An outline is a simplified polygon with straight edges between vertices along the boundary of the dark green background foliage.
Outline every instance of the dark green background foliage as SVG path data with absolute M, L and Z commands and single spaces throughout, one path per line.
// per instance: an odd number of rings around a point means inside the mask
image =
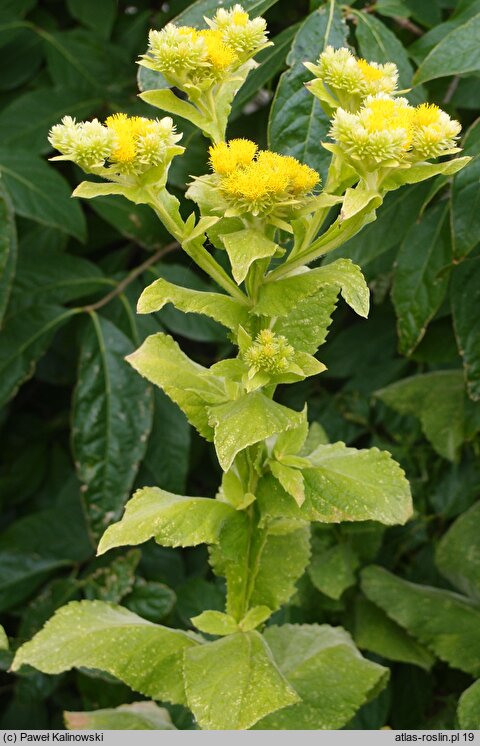
M 153 544 L 95 559 L 95 542 L 136 486 L 154 485 L 183 494 L 213 496 L 221 476 L 213 450 L 193 433 L 181 412 L 159 391 L 154 392 L 122 359 L 151 331 L 166 329 L 198 361 L 208 365 L 229 354 L 231 348 L 221 328 L 212 322 L 168 308 L 153 317 L 135 317 L 135 304 L 142 287 L 159 275 L 201 289 L 207 284 L 175 246 L 161 256 L 170 239 L 147 207 L 136 207 L 115 196 L 80 203 L 68 197 L 80 174 L 72 164 L 48 165 L 47 129 L 66 113 L 81 119 L 120 111 L 155 116 L 137 97 L 136 58 L 145 51 L 147 32 L 182 12 L 182 23 L 195 23 L 217 4 L 206 0 L 157 3 L 152 0 L 0 0 L 0 313 L 3 317 L 0 341 L 0 612 L 13 649 L 39 629 L 55 609 L 72 599 L 95 598 L 118 602 L 153 621 L 188 629 L 190 618 L 206 608 L 223 608 L 223 587 L 211 576 L 205 550 L 169 550 Z M 392 668 L 389 686 L 350 723 L 356 728 L 411 728 L 458 727 L 457 700 L 480 674 L 480 573 L 479 524 L 480 337 L 479 164 L 477 160 L 456 176 L 398 190 L 387 198 L 377 220 L 340 251 L 363 267 L 374 299 L 368 322 L 341 305 L 320 356 L 328 372 L 280 393 L 285 403 L 300 409 L 307 399 L 310 419 L 322 424 L 330 441 L 389 449 L 405 468 L 413 490 L 416 515 L 406 526 L 385 530 L 375 523 L 316 528 L 311 565 L 290 605 L 276 615 L 275 621 L 340 623 L 350 630 L 362 651 Z M 478 122 L 480 0 L 380 0 L 334 7 L 330 39 L 337 46 L 348 43 L 369 60 L 396 62 L 411 101 L 433 100 L 463 122 L 465 153 L 476 156 L 480 139 Z M 262 52 L 263 64 L 248 80 L 236 102 L 228 135 L 251 137 L 279 152 L 292 154 L 325 174 L 329 154 L 320 146 L 328 125 L 317 101 L 302 88 L 309 75 L 301 62 L 316 59 L 322 48 L 326 8 L 322 2 L 245 2 L 246 7 L 266 14 L 276 46 Z M 50 678 L 28 668 L 16 676 L 6 673 L 12 653 L 0 652 L 1 728 L 62 727 L 62 711 L 113 707 L 139 698 L 125 687 L 99 672 L 74 672 Z M 176 159 L 170 181 L 180 198 L 190 175 L 206 171 L 206 140 L 185 128 L 186 156 Z M 464 727 L 480 727 L 474 715 L 478 688 L 464 702 Z M 185 710 L 171 708 L 176 727 L 192 727 Z M 129 274 L 147 260 L 149 269 Z

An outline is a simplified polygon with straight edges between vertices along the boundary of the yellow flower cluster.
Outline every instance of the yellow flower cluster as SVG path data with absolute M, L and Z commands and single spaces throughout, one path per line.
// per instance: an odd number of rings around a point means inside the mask
M 256 336 L 255 340 L 249 348 L 244 352 L 243 356 L 245 361 L 250 368 L 249 375 L 251 377 L 259 372 L 273 375 L 283 373 L 287 371 L 293 361 L 295 351 L 284 336 L 276 334 L 269 329 L 264 329 Z
M 176 154 L 184 151 L 182 147 L 175 145 L 182 136 L 176 134 L 172 119 L 168 117 L 153 120 L 136 116 L 130 117 L 123 113 L 111 115 L 102 125 L 97 119 L 90 122 L 77 122 L 70 117 L 65 117 L 60 124 L 53 126 L 48 137 L 51 145 L 62 153 L 61 158 L 74 161 L 86 170 L 102 172 L 106 165 L 113 173 L 130 174 L 139 174 L 155 166 L 165 165 Z
M 354 167 L 372 171 L 383 165 L 393 166 L 403 163 L 410 163 L 456 152 L 455 141 L 461 129 L 460 125 L 434 104 L 423 104 L 413 108 L 405 98 L 392 98 L 381 96 L 369 97 L 359 111 L 354 114 L 338 107 L 332 123 L 330 134 L 340 148 L 344 155 L 351 159 Z
M 265 214 L 281 206 L 293 205 L 311 192 L 321 179 L 317 172 L 293 158 L 268 151 L 258 151 L 256 144 L 248 140 L 236 139 L 228 143 L 222 142 L 210 148 L 210 162 L 214 172 L 219 178 L 218 187 L 226 200 L 242 212 L 249 212 L 254 215 Z
M 370 95 L 385 94 L 390 95 L 395 91 L 398 79 L 398 71 L 396 65 L 392 63 L 381 64 L 360 59 L 356 59 L 352 53 L 346 48 L 335 49 L 329 45 L 320 56 L 317 64 L 306 63 L 307 68 L 315 75 L 315 79 L 308 84 L 310 91 L 333 109 L 340 105 L 345 109 L 353 112 L 357 111 L 364 99 Z
M 186 26 L 179 27 L 171 23 L 161 30 L 151 30 L 149 36 L 149 49 L 142 59 L 141 64 L 162 73 L 169 83 L 185 90 L 192 96 L 192 86 L 200 91 L 204 91 L 216 83 L 221 82 L 228 77 L 247 60 L 267 44 L 266 29 L 266 22 L 261 18 L 250 20 L 248 15 L 240 5 L 236 5 L 231 11 L 219 9 L 213 19 L 205 18 L 209 28 L 205 30 L 199 30 Z

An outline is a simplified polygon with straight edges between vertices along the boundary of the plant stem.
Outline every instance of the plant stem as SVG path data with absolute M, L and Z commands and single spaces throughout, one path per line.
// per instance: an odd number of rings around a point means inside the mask
M 115 288 L 98 301 L 82 308 L 84 312 L 94 312 L 106 305 L 112 300 L 119 295 L 140 275 L 147 269 L 166 255 L 179 247 L 179 243 L 175 241 L 159 249 L 152 255 L 142 263 L 135 268 L 121 281 L 117 284 Z

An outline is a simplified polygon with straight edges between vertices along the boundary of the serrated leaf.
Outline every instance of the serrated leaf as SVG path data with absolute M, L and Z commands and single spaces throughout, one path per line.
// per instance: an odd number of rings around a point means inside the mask
M 330 122 L 317 99 L 303 85 L 311 78 L 311 74 L 304 65 L 305 60 L 315 60 L 325 47 L 330 44 L 336 47 L 345 46 L 347 29 L 337 6 L 330 17 L 330 8 L 322 7 L 307 16 L 297 32 L 287 59 L 289 69 L 281 76 L 271 108 L 269 122 L 269 147 L 274 151 L 293 156 L 317 170 L 325 181 L 331 155 L 319 145 L 326 137 Z
M 480 256 L 472 259 L 467 259 L 454 269 L 451 296 L 451 301 L 455 333 L 459 350 L 462 357 L 466 379 L 467 390 L 471 398 L 478 402 L 480 398 L 480 325 L 478 312 L 478 305 L 480 294 Z
M 85 219 L 79 204 L 70 199 L 70 189 L 68 183 L 52 168 L 27 150 L 4 148 L 0 150 L 0 170 L 17 214 L 48 226 L 54 227 L 84 242 L 86 235 L 86 226 Z
M 469 730 L 480 729 L 480 680 L 478 680 L 467 689 L 463 693 L 460 698 L 457 711 L 460 728 Z
M 285 316 L 278 318 L 273 327 L 275 332 L 286 337 L 289 343 L 293 345 L 295 349 L 302 350 L 313 355 L 326 339 L 328 332 L 337 303 L 338 288 L 327 286 L 318 290 L 315 294 L 299 301 L 296 306 Z
M 184 704 L 185 698 L 181 672 L 183 651 L 198 644 L 186 633 L 150 623 L 122 607 L 99 601 L 83 601 L 70 603 L 58 610 L 41 631 L 30 641 L 19 647 L 11 669 L 17 670 L 26 663 L 45 673 L 56 674 L 75 668 L 92 668 L 104 671 L 116 677 L 136 691 L 154 699 Z
M 147 487 L 137 491 L 126 506 L 124 515 L 120 521 L 108 527 L 99 544 L 98 554 L 102 554 L 114 547 L 140 544 L 153 537 L 163 546 L 193 546 L 203 543 L 216 543 L 225 520 L 236 511 L 229 505 L 209 498 L 178 496 L 155 487 Z
M 455 586 L 464 593 L 480 602 L 480 502 L 477 502 L 453 523 L 438 544 L 436 555 L 436 563 L 441 573 Z
M 459 370 L 444 370 L 410 377 L 399 381 L 377 392 L 376 396 L 401 414 L 413 415 L 419 419 L 425 436 L 440 455 L 452 461 L 456 460 L 461 444 L 472 437 L 479 425 L 475 426 L 474 413 L 474 406 L 469 400 L 466 394 L 463 372 Z
M 468 167 L 458 173 L 453 180 L 451 202 L 453 231 L 452 232 L 454 258 L 461 259 L 468 255 L 473 248 L 477 245 L 480 228 L 480 191 L 478 187 L 480 178 L 480 160 L 478 156 L 480 141 L 480 123 L 477 119 L 467 132 L 462 144 L 465 155 L 472 156 L 473 160 L 469 163 Z
M 335 262 L 315 269 L 310 269 L 263 285 L 260 290 L 259 299 L 252 311 L 258 315 L 285 316 L 298 306 L 299 302 L 314 295 L 321 289 L 333 286 L 339 290 L 347 303 L 361 316 L 368 317 L 369 305 L 369 291 L 360 268 L 347 259 L 340 259 Z
M 122 730 L 175 730 L 167 709 L 158 706 L 155 702 L 141 701 L 112 708 L 100 709 L 89 712 L 64 712 L 65 725 L 70 730 Z
M 160 333 L 148 337 L 139 349 L 127 357 L 127 361 L 143 376 L 164 390 L 167 395 L 182 409 L 191 424 L 198 430 L 201 435 L 209 440 L 213 440 L 213 428 L 209 425 L 207 409 L 208 404 L 228 399 L 222 380 L 188 358 L 170 336 Z
M 74 393 L 72 443 L 79 477 L 83 485 L 82 493 L 92 533 L 97 537 L 103 532 L 108 524 L 119 515 L 130 491 L 140 462 L 145 452 L 147 439 L 152 423 L 152 393 L 143 381 L 129 368 L 124 357 L 133 349 L 130 340 L 108 320 L 92 313 L 83 338 L 80 357 L 78 382 Z
M 427 671 L 431 669 L 435 659 L 430 652 L 413 638 L 399 625 L 387 616 L 383 610 L 363 597 L 359 597 L 355 605 L 355 618 L 354 635 L 355 641 L 360 649 L 364 649 L 388 659 L 419 666 Z
M 17 258 L 17 237 L 14 216 L 13 206 L 9 196 L 3 184 L 0 184 L 0 328 L 9 299 L 14 276 Z
M 32 307 L 22 308 L 8 316 L 5 320 L 0 341 L 0 404 L 4 403 L 14 395 L 22 383 L 33 375 L 37 361 L 47 349 L 57 329 L 67 322 L 71 317 L 78 312 L 74 309 L 66 309 L 53 305 L 38 304 Z
M 273 256 L 278 247 L 274 242 L 269 239 L 260 231 L 250 228 L 226 234 L 220 236 L 223 242 L 231 263 L 233 276 L 238 284 L 244 281 L 251 266 L 256 260 Z
M 298 697 L 274 664 L 268 647 L 259 633 L 252 631 L 245 633 L 238 633 L 187 652 L 185 656 L 185 682 L 188 704 L 201 728 L 205 730 L 229 730 L 248 729 L 267 714 L 298 701 Z
M 8 650 L 9 646 L 9 643 L 8 638 L 3 627 L 3 626 L 0 625 L 0 650 L 5 651 L 3 650 Z
M 233 634 L 238 631 L 238 625 L 235 619 L 231 616 L 222 612 L 214 610 L 207 610 L 196 616 L 191 618 L 192 624 L 203 633 L 219 636 L 224 636 Z
M 277 461 L 271 461 L 270 466 L 271 472 L 280 483 L 286 492 L 288 492 L 295 500 L 300 508 L 305 499 L 305 490 L 303 474 L 299 469 L 292 468 Z
M 439 657 L 454 667 L 476 676 L 480 674 L 480 611 L 478 606 L 464 596 L 445 590 L 408 582 L 379 567 L 372 566 L 362 571 L 362 588 L 367 597 L 386 612 L 388 616 L 404 628 Z
M 281 531 L 274 532 L 273 528 L 263 528 L 250 525 L 250 520 L 244 511 L 238 511 L 235 516 L 226 522 L 221 532 L 218 545 L 210 548 L 210 560 L 216 574 L 226 578 L 227 582 L 227 613 L 238 619 L 243 619 L 247 606 L 265 606 L 274 611 L 289 600 L 295 591 L 295 584 L 304 572 L 310 557 L 310 528 L 304 521 L 284 522 Z M 239 565 L 238 558 L 247 555 L 251 557 L 251 571 L 245 566 Z
M 455 28 L 436 45 L 425 58 L 415 74 L 414 79 L 417 84 L 434 79 L 452 75 L 458 75 L 479 70 L 480 66 L 478 55 L 478 39 L 480 32 L 480 12 L 462 25 Z
M 254 392 L 227 403 L 209 407 L 209 421 L 214 429 L 214 441 L 220 465 L 225 472 L 230 468 L 237 454 L 249 446 L 259 442 L 274 435 L 287 431 L 299 425 L 302 420 L 302 413 L 297 412 L 275 402 L 259 392 Z
M 244 326 L 248 323 L 248 310 L 246 306 L 225 295 L 219 293 L 199 291 L 177 286 L 161 278 L 147 287 L 143 292 L 138 301 L 137 312 L 141 314 L 151 313 L 161 310 L 166 304 L 170 303 L 183 312 L 203 314 L 217 321 L 233 331 L 236 332 L 240 324 Z
M 385 686 L 389 670 L 362 657 L 352 642 L 350 635 L 340 627 L 334 628 L 327 625 L 295 625 L 287 624 L 280 627 L 273 626 L 266 629 L 264 634 L 279 668 L 300 696 L 301 702 L 270 715 L 257 724 L 257 729 L 274 730 L 287 730 L 338 729 L 347 724 L 359 708 Z
M 412 511 L 410 488 L 403 471 L 387 451 L 380 451 L 375 448 L 360 450 L 346 447 L 342 442 L 319 446 L 308 457 L 313 467 L 303 469 L 305 488 L 305 501 L 300 509 L 272 477 L 263 477 L 257 490 L 257 497 L 261 504 L 263 512 L 273 517 L 282 516 L 326 523 L 336 523 L 344 521 L 355 521 L 374 520 L 386 525 L 403 524 L 409 519 Z
M 313 545 L 312 558 L 307 572 L 314 586 L 322 593 L 332 599 L 340 599 L 344 591 L 355 584 L 356 578 L 355 572 L 360 563 L 356 554 L 348 543 L 335 539 L 333 544 L 331 539 L 326 537 L 323 541 L 321 536 L 315 538 Z
M 449 272 L 445 270 L 451 265 L 452 254 L 449 227 L 447 221 L 448 207 L 440 203 L 423 214 L 419 222 L 414 223 L 406 235 L 398 253 L 394 273 L 392 297 L 396 312 L 400 351 L 407 356 L 411 354 L 424 336 L 427 326 L 438 310 L 445 296 L 449 281 Z

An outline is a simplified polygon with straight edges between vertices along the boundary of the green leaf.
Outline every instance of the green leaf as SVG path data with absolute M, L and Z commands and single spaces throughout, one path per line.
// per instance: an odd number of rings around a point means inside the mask
M 231 616 L 222 612 L 213 610 L 208 610 L 192 618 L 191 621 L 195 627 L 204 633 L 220 636 L 232 635 L 238 631 L 238 625 L 235 619 Z
M 220 465 L 224 471 L 228 470 L 232 464 L 237 454 L 249 446 L 262 441 L 272 436 L 289 430 L 299 425 L 302 421 L 302 414 L 288 408 L 273 401 L 259 392 L 254 392 L 227 403 L 209 407 L 209 421 L 214 430 L 214 441 Z
M 480 611 L 477 605 L 465 597 L 445 590 L 408 582 L 388 572 L 382 568 L 372 566 L 362 571 L 362 588 L 367 598 L 385 611 L 389 617 L 399 624 L 437 655 L 441 659 L 454 667 L 476 676 L 480 674 Z
M 199 291 L 177 286 L 161 278 L 147 287 L 143 292 L 138 301 L 137 312 L 141 314 L 151 313 L 161 310 L 166 304 L 171 303 L 182 312 L 203 314 L 217 321 L 233 331 L 236 332 L 240 324 L 244 326 L 248 323 L 248 310 L 246 306 L 225 295 L 219 293 Z
M 450 17 L 444 22 L 436 26 L 423 35 L 409 46 L 409 55 L 419 64 L 429 53 L 436 46 L 452 31 L 480 12 L 480 0 L 460 0 Z M 421 4 L 425 7 L 425 3 Z
M 310 557 L 310 527 L 303 521 L 284 522 L 274 527 L 261 528 L 250 524 L 250 518 L 242 511 L 238 511 L 223 527 L 218 545 L 210 548 L 210 560 L 216 574 L 226 578 L 227 582 L 227 613 L 239 620 L 243 619 L 248 606 L 265 606 L 274 611 L 289 600 L 295 591 L 295 584 L 304 572 Z M 249 566 L 240 565 L 238 559 L 242 556 L 250 556 Z
M 2 184 L 0 184 L 0 328 L 9 299 L 14 276 L 17 257 L 17 239 L 13 207 L 12 203 L 6 190 Z
M 242 86 L 235 97 L 232 108 L 232 113 L 231 120 L 240 115 L 243 107 L 249 101 L 271 80 L 285 67 L 285 62 L 286 56 L 290 48 L 293 38 L 298 30 L 299 24 L 295 24 L 286 28 L 270 40 L 273 46 L 268 47 L 255 56 L 255 61 L 260 65 L 250 73 L 246 81 Z
M 3 148 L 0 152 L 0 170 L 10 195 L 17 214 L 48 226 L 54 227 L 84 242 L 86 235 L 86 226 L 84 216 L 79 204 L 74 201 L 70 200 L 70 188 L 67 182 L 51 167 L 26 150 Z
M 441 573 L 455 586 L 460 590 L 478 601 L 480 600 L 480 535 L 479 531 L 480 509 L 479 501 L 457 519 L 442 538 L 437 548 L 436 563 Z
M 461 443 L 471 438 L 476 429 L 473 414 L 474 406 L 466 396 L 463 372 L 459 370 L 444 370 L 410 377 L 399 381 L 377 392 L 376 396 L 401 414 L 413 415 L 419 419 L 425 436 L 440 455 L 452 461 L 456 460 Z
M 118 522 L 108 527 L 99 544 L 98 554 L 102 554 L 114 547 L 140 544 L 155 536 L 156 542 L 166 546 L 193 546 L 203 543 L 217 543 L 224 521 L 235 512 L 229 504 L 208 498 L 178 496 L 155 487 L 147 487 L 137 491 L 126 506 L 123 518 Z
M 316 294 L 320 289 L 331 286 L 338 288 L 345 300 L 360 316 L 367 317 L 369 309 L 369 291 L 364 278 L 359 267 L 347 259 L 340 259 L 335 262 L 315 269 L 309 269 L 301 273 L 289 276 L 263 285 L 260 290 L 259 299 L 253 310 L 257 315 L 285 316 L 298 306 L 299 302 Z
M 244 730 L 249 728 L 265 715 L 298 701 L 298 697 L 274 664 L 269 650 L 263 638 L 255 630 L 245 633 L 238 633 L 185 653 L 184 675 L 188 704 L 201 728 L 205 730 Z
M 472 159 L 467 156 L 463 157 L 458 157 L 438 163 L 420 163 L 405 169 L 392 170 L 391 174 L 382 182 L 382 189 L 388 191 L 395 190 L 404 185 L 409 184 L 415 184 L 439 175 L 449 176 L 455 174 L 465 167 Z
M 151 698 L 182 704 L 186 703 L 182 677 L 182 657 L 185 650 L 198 644 L 191 636 L 184 632 L 152 624 L 124 608 L 100 601 L 70 602 L 60 609 L 37 635 L 18 650 L 11 668 L 17 670 L 26 663 L 44 673 L 57 674 L 75 668 L 90 668 L 102 670 L 116 677 L 133 689 Z
M 344 443 L 339 442 L 331 445 L 320 445 L 308 457 L 312 464 L 312 468 L 303 469 L 305 485 L 305 501 L 300 509 L 293 500 L 272 477 L 262 478 L 257 491 L 257 497 L 265 514 L 274 517 L 282 516 L 326 523 L 336 523 L 344 521 L 355 521 L 374 520 L 386 525 L 403 524 L 410 518 L 412 510 L 410 488 L 403 471 L 387 451 L 380 451 L 376 448 L 361 450 L 346 447 Z
M 0 404 L 5 403 L 14 395 L 22 383 L 33 375 L 37 361 L 46 351 L 57 329 L 68 321 L 71 317 L 77 313 L 74 309 L 65 309 L 58 306 L 40 304 L 30 308 L 22 308 L 6 317 L 0 340 Z
M 332 319 L 333 313 L 336 307 L 338 292 L 337 287 L 327 287 L 318 290 L 315 294 L 301 300 L 297 304 L 288 314 L 277 319 L 273 328 L 275 332 L 286 337 L 288 341 L 295 349 L 314 354 L 321 345 L 325 342 Z
M 103 0 L 99 6 L 96 0 L 67 0 L 68 10 L 73 17 L 95 32 L 100 34 L 107 39 L 110 35 L 114 24 L 117 12 L 117 6 L 115 0 Z
M 459 350 L 463 361 L 467 390 L 471 398 L 477 401 L 480 400 L 480 323 L 478 313 L 478 308 L 480 281 L 480 257 L 466 260 L 454 268 L 451 297 L 455 334 Z
M 64 712 L 65 725 L 70 730 L 165 730 L 175 730 L 168 711 L 164 708 L 159 707 L 155 702 L 141 701 L 113 708 L 100 709 L 89 712 Z
M 301 702 L 269 716 L 258 723 L 257 728 L 268 730 L 290 730 L 339 729 L 348 723 L 359 708 L 385 686 L 389 670 L 362 657 L 352 642 L 350 635 L 339 627 L 335 628 L 327 625 L 296 625 L 286 624 L 280 627 L 273 626 L 266 629 L 264 636 L 281 671 L 301 697 Z
M 439 202 L 435 207 L 427 211 L 420 220 L 411 226 L 400 248 L 396 262 L 392 295 L 398 321 L 399 347 L 402 354 L 411 355 L 423 337 L 429 323 L 438 310 L 445 296 L 449 280 L 449 272 L 444 270 L 451 264 L 451 249 L 450 234 L 447 218 L 448 206 Z
M 480 32 L 480 12 L 464 24 L 455 28 L 433 48 L 423 61 L 415 74 L 414 79 L 417 84 L 438 78 L 478 71 L 480 67 L 478 55 L 478 39 Z
M 207 27 L 204 16 L 212 17 L 218 8 L 218 0 L 196 0 L 178 15 L 174 18 L 172 22 L 178 25 L 185 25 L 203 28 Z M 261 15 L 278 1 L 276 0 L 244 0 L 242 4 L 243 9 L 253 18 Z M 230 9 L 236 4 L 234 0 L 225 0 L 222 4 L 223 9 Z
M 32 154 L 43 154 L 50 151 L 51 147 L 47 139 L 47 131 L 62 118 L 67 110 L 72 117 L 82 120 L 101 106 L 101 99 L 86 95 L 82 96 L 75 90 L 64 88 L 55 89 L 42 87 L 19 94 L 6 106 L 2 110 L 0 114 L 0 137 L 3 147 L 23 148 Z M 31 116 L 31 111 L 35 111 L 35 117 Z
M 111 195 L 122 196 L 136 204 L 141 204 L 148 201 L 148 197 L 144 192 L 140 186 L 131 186 L 110 182 L 98 182 L 82 181 L 75 189 L 72 194 L 72 197 L 91 199 L 101 196 L 109 196 Z
M 152 423 L 152 393 L 146 385 L 127 365 L 124 358 L 133 349 L 130 340 L 108 320 L 92 313 L 83 338 L 80 356 L 78 382 L 74 393 L 72 443 L 79 477 L 83 485 L 82 493 L 90 526 L 94 536 L 98 537 L 112 520 L 118 516 L 128 496 L 140 462 L 145 452 L 147 439 Z
M 189 467 L 189 457 L 191 442 L 191 429 L 184 414 L 161 390 L 156 389 L 154 393 L 154 411 L 153 422 L 144 459 L 141 468 L 146 469 L 151 476 L 154 484 L 171 492 L 179 494 L 184 493 Z M 145 479 L 140 482 L 145 483 Z
M 400 626 L 389 618 L 383 610 L 363 597 L 359 597 L 355 605 L 355 618 L 354 635 L 355 641 L 360 649 L 364 649 L 388 659 L 418 666 L 426 670 L 430 670 L 434 662 L 434 658 L 429 651 L 412 637 Z
M 410 89 L 412 84 L 413 69 L 405 48 L 394 33 L 374 15 L 352 10 L 356 23 L 355 35 L 359 45 L 362 56 L 369 61 L 380 63 L 394 62 L 397 66 L 399 73 L 398 85 L 400 89 Z M 419 88 L 406 95 L 414 105 L 425 101 L 425 91 Z
M 99 267 L 84 258 L 67 253 L 49 245 L 48 241 L 52 241 L 51 230 L 38 226 L 21 241 L 14 287 L 11 298 L 23 306 L 41 303 L 67 303 L 103 290 L 105 294 L 111 289 L 113 282 L 105 277 Z M 48 244 L 42 246 L 43 241 Z
M 480 679 L 470 686 L 461 696 L 459 702 L 457 711 L 460 728 L 469 730 L 476 729 L 480 729 Z
M 251 605 L 267 606 L 273 611 L 289 601 L 296 589 L 296 583 L 303 574 L 308 564 L 310 557 L 310 527 L 303 523 L 294 523 L 289 527 L 285 527 L 285 533 L 268 533 L 265 544 L 259 557 L 259 561 L 250 600 Z
M 300 508 L 305 499 L 305 489 L 303 475 L 300 470 L 287 466 L 277 461 L 271 461 L 270 466 L 271 472 L 280 483 L 285 491 L 289 493 L 295 500 Z
M 119 234 L 148 249 L 158 249 L 168 243 L 171 239 L 169 234 L 150 207 L 142 204 L 133 205 L 129 199 L 117 194 L 100 196 L 90 202 L 91 209 L 112 227 Z
M 261 231 L 250 228 L 222 235 L 220 237 L 228 254 L 231 263 L 233 276 L 238 284 L 244 281 L 252 264 L 259 259 L 272 257 L 278 247 L 275 243 L 266 237 Z
M 312 559 L 308 568 L 308 574 L 313 584 L 320 592 L 333 599 L 340 599 L 345 590 L 355 584 L 356 578 L 355 571 L 359 565 L 359 559 L 349 544 L 331 537 L 319 535 L 315 537 L 313 544 Z
M 167 395 L 182 409 L 189 421 L 199 432 L 202 436 L 209 440 L 213 440 L 213 428 L 209 425 L 208 404 L 227 400 L 227 396 L 222 379 L 218 378 L 202 367 L 188 358 L 170 336 L 160 333 L 148 337 L 139 349 L 127 357 L 127 361 L 143 376 L 164 390 Z
M 153 581 L 146 581 L 138 578 L 131 593 L 123 599 L 123 604 L 133 612 L 153 622 L 156 622 L 169 615 L 176 603 L 176 595 L 167 585 Z
M 477 244 L 480 230 L 480 192 L 478 185 L 480 178 L 480 158 L 477 158 L 480 146 L 480 123 L 477 119 L 467 132 L 462 144 L 465 155 L 472 156 L 473 160 L 469 163 L 468 167 L 460 171 L 453 179 L 451 204 L 452 214 L 452 227 L 453 253 L 455 258 L 461 259 L 468 255 Z
M 187 120 L 203 131 L 206 123 L 205 119 L 195 106 L 177 97 L 170 88 L 165 88 L 158 90 L 149 90 L 139 94 L 141 99 L 150 105 L 169 113 Z
M 319 145 L 326 137 L 330 124 L 329 117 L 325 114 L 318 100 L 307 91 L 304 84 L 311 78 L 311 74 L 304 66 L 304 61 L 316 59 L 326 46 L 330 44 L 336 47 L 344 46 L 346 42 L 347 28 L 342 18 L 340 9 L 331 4 L 329 8 L 324 6 L 313 12 L 304 20 L 297 33 L 287 59 L 289 69 L 281 76 L 270 111 L 269 128 L 269 147 L 274 151 L 293 156 L 317 170 L 325 181 L 331 155 Z M 330 11 L 333 6 L 333 15 Z
M 249 632 L 264 623 L 270 617 L 272 612 L 270 608 L 264 605 L 260 605 L 249 609 L 249 610 L 245 616 L 241 621 L 239 625 L 241 630 L 245 632 Z
M 0 650 L 4 651 L 9 649 L 9 643 L 8 638 L 3 627 L 3 626 L 0 625 Z

